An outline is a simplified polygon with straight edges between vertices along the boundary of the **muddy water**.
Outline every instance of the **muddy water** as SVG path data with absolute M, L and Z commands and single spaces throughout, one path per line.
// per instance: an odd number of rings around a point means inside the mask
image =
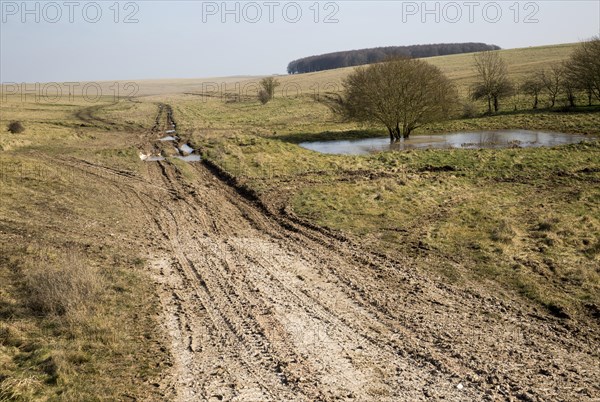
M 186 162 L 198 162 L 202 160 L 200 155 L 195 153 L 196 150 L 188 144 L 183 144 L 178 147 L 174 144 L 173 149 L 176 154 L 170 157 L 174 158 L 179 159 Z M 153 162 L 162 161 L 166 160 L 166 157 L 162 155 L 152 154 L 145 154 L 141 151 L 139 154 L 140 159 L 147 162 Z M 163 142 L 171 142 L 175 143 L 179 138 L 175 136 L 168 136 L 157 140 Z
M 188 144 L 184 144 L 180 146 L 179 147 L 179 151 L 184 155 L 188 155 L 193 153 L 194 151 L 194 149 L 190 146 Z
M 377 152 L 418 149 L 433 149 L 454 148 L 473 149 L 490 148 L 533 147 L 552 146 L 576 143 L 595 138 L 582 135 L 522 130 L 500 130 L 494 131 L 460 132 L 444 134 L 413 136 L 409 139 L 391 143 L 389 137 L 381 138 L 373 138 L 354 140 L 318 141 L 305 142 L 298 144 L 304 148 L 326 154 L 344 154 L 363 155 Z
M 179 159 L 186 162 L 199 162 L 202 160 L 200 155 L 195 154 L 191 154 L 186 156 L 176 155 L 171 157 L 174 158 Z M 166 160 L 166 157 L 162 156 L 150 156 L 143 160 L 150 162 L 162 161 Z
M 201 156 L 196 154 L 189 154 L 191 155 L 183 156 L 175 156 L 175 158 L 177 158 L 187 162 L 197 162 L 201 161 Z

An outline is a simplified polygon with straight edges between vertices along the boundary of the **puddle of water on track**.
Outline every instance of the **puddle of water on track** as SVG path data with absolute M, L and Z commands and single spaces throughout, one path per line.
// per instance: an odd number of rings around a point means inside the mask
M 175 156 L 175 158 L 188 162 L 198 162 L 202 160 L 201 156 L 196 154 L 189 154 L 191 155 L 183 156 Z
M 179 149 L 184 155 L 187 154 L 192 154 L 194 151 L 194 149 L 190 146 L 188 144 L 184 144 L 180 146 Z
M 191 155 L 183 156 L 178 155 L 176 156 L 172 156 L 172 158 L 180 159 L 181 160 L 187 162 L 199 162 L 202 160 L 201 155 L 193 154 L 189 154 Z M 150 156 L 143 160 L 149 162 L 165 161 L 167 158 L 163 156 Z
M 149 156 L 143 160 L 147 162 L 160 161 L 164 161 L 166 158 L 162 156 Z

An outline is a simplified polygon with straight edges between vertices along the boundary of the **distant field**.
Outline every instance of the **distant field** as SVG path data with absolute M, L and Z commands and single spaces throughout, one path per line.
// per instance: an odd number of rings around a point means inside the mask
M 342 92 L 342 81 L 355 67 L 345 68 L 305 74 L 277 76 L 281 84 L 276 91 L 276 98 L 285 99 L 285 105 L 294 105 L 294 110 L 304 110 L 309 100 L 322 99 L 329 94 Z M 199 101 L 206 103 L 212 100 L 232 102 L 231 104 L 216 106 L 224 112 L 231 111 L 236 115 L 248 111 L 247 102 L 237 107 L 233 101 L 237 99 L 248 101 L 255 99 L 259 77 L 248 79 L 218 79 L 206 80 L 203 84 L 199 82 L 192 84 L 191 80 L 188 87 L 182 81 L 180 89 L 193 96 L 184 101 L 194 105 Z M 507 64 L 510 77 L 516 85 L 522 82 L 527 75 L 545 68 L 554 63 L 560 63 L 568 58 L 577 44 L 562 44 L 558 45 L 505 50 L 500 51 Z M 476 74 L 473 68 L 473 54 L 462 54 L 428 58 L 424 60 L 437 66 L 450 78 L 455 82 L 463 101 L 467 100 L 469 86 L 476 80 Z M 520 108 L 530 107 L 530 100 L 522 95 L 501 102 L 501 106 L 506 110 L 512 110 L 515 104 Z M 258 120 L 262 111 L 269 110 L 268 120 L 272 118 L 273 107 L 268 105 L 263 108 L 257 108 L 258 114 L 251 117 Z M 320 115 L 328 113 L 327 108 L 311 105 L 309 109 Z M 291 119 L 294 115 L 286 111 L 287 116 Z M 283 130 L 287 129 L 291 125 L 285 124 Z M 159 88 L 157 81 L 151 83 Z M 541 96 L 542 108 L 545 98 Z M 483 109 L 483 102 L 479 105 Z
M 3 102 L 6 98 L 23 100 L 27 102 L 52 104 L 61 103 L 71 103 L 71 94 L 74 101 L 81 101 L 91 103 L 114 100 L 121 98 L 141 97 L 174 94 L 180 94 L 188 92 L 201 92 L 205 90 L 214 90 L 215 86 L 219 87 L 223 85 L 234 87 L 236 83 L 257 80 L 262 77 L 244 76 L 234 76 L 232 77 L 215 77 L 180 79 L 157 79 L 98 81 L 83 81 L 75 83 L 17 83 L 9 83 L 5 82 L 0 86 Z M 26 95 L 20 96 L 26 91 Z M 100 97 L 96 99 L 98 92 Z M 25 87 L 27 91 L 21 89 Z
M 567 59 L 577 44 L 562 44 L 557 45 L 504 50 L 499 51 L 507 63 L 509 72 L 512 79 L 518 82 L 529 73 L 537 71 L 554 63 L 559 63 Z M 341 82 L 349 73 L 353 71 L 354 67 L 319 72 L 278 77 L 283 85 L 279 92 L 291 91 L 297 87 L 301 88 L 303 94 L 312 94 L 318 88 L 323 92 L 334 92 L 336 87 L 341 89 Z M 466 89 L 475 79 L 476 75 L 472 68 L 473 53 L 426 58 L 422 60 L 437 66 L 450 78 L 455 81 L 461 92 L 466 93 Z
M 507 64 L 511 79 L 518 83 L 522 81 L 528 74 L 535 72 L 547 67 L 553 63 L 559 63 L 567 59 L 576 46 L 576 44 L 563 44 L 559 45 L 502 50 L 500 52 Z M 442 57 L 436 57 L 425 60 L 437 66 L 449 77 L 454 80 L 463 93 L 466 94 L 466 88 L 475 81 L 476 75 L 472 68 L 473 58 L 473 54 L 462 54 Z

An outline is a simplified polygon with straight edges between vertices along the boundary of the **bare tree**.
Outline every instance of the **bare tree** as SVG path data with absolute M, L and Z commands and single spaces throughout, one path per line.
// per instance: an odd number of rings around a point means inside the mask
M 537 109 L 539 102 L 539 96 L 542 91 L 544 86 L 539 73 L 534 73 L 529 76 L 526 79 L 520 87 L 522 92 L 528 95 L 533 96 L 534 99 L 533 104 L 533 109 Z
M 488 113 L 492 113 L 492 103 L 494 108 L 494 112 L 497 112 L 499 108 L 499 100 L 504 97 L 511 95 L 513 92 L 513 85 L 509 79 L 505 62 L 497 51 L 486 51 L 474 54 L 474 68 L 478 76 L 478 81 L 471 87 L 471 98 L 474 100 L 486 99 L 488 106 Z
M 261 103 L 265 104 L 272 99 L 275 95 L 275 90 L 280 84 L 276 78 L 272 77 L 267 77 L 262 79 L 259 83 L 261 88 L 262 88 L 259 92 L 258 96 Z
M 438 68 L 423 61 L 403 58 L 391 60 L 366 67 L 358 67 L 344 81 L 344 93 L 340 101 L 341 107 L 337 110 L 350 119 L 384 125 L 387 128 L 392 141 L 404 138 L 408 138 L 413 130 L 427 123 L 440 120 L 449 117 L 456 102 L 457 94 L 455 87 L 443 74 Z
M 565 65 L 565 72 L 567 79 L 572 85 L 576 85 L 579 89 L 585 91 L 588 98 L 588 104 L 591 105 L 593 96 L 600 101 L 600 37 L 595 37 L 587 41 L 581 42 Z
M 569 74 L 569 67 L 568 62 L 563 62 L 561 66 L 563 73 L 562 88 L 565 95 L 568 106 L 572 108 L 576 107 L 576 103 L 577 93 L 582 89 L 580 83 L 574 77 Z M 590 106 L 591 104 L 591 98 L 590 100 Z
M 552 64 L 550 68 L 541 72 L 540 77 L 543 83 L 543 87 L 550 100 L 550 107 L 554 107 L 558 96 L 563 89 L 564 83 L 564 70 L 562 65 L 558 64 Z

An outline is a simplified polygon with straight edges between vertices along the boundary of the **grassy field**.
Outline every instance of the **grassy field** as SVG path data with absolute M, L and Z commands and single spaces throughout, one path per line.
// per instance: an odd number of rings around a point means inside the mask
M 598 142 L 543 149 L 406 151 L 364 156 L 323 155 L 298 147 L 298 141 L 369 137 L 385 133 L 381 129 L 340 121 L 319 97 L 340 90 L 340 82 L 351 68 L 280 78 L 282 85 L 275 99 L 264 106 L 254 99 L 251 85 L 237 103 L 231 89 L 255 81 L 247 77 L 220 79 L 140 82 L 140 97 L 116 102 L 111 96 L 92 104 L 80 98 L 59 103 L 25 102 L 15 96 L 2 100 L 0 126 L 0 360 L 0 400 L 94 400 L 153 395 L 152 379 L 159 375 L 164 354 L 157 346 L 156 301 L 144 265 L 138 234 L 145 229 L 136 212 L 118 201 L 119 191 L 98 177 L 69 167 L 69 157 L 142 175 L 145 166 L 136 153 L 146 145 L 141 136 L 152 128 L 158 102 L 171 104 L 181 137 L 202 150 L 203 156 L 237 178 L 239 185 L 252 189 L 264 200 L 318 224 L 342 232 L 381 252 L 402 254 L 414 259 L 418 268 L 463 286 L 489 286 L 501 294 L 523 298 L 562 317 L 570 317 L 584 323 L 600 309 L 600 146 Z M 460 130 L 520 128 L 600 135 L 600 112 L 592 107 L 578 113 L 516 111 L 506 102 L 500 115 L 452 121 L 425 127 L 414 134 Z M 517 80 L 536 69 L 566 58 L 574 45 L 555 46 L 504 51 L 511 72 Z M 475 76 L 470 68 L 472 54 L 427 59 L 447 73 L 464 92 Z M 203 82 L 227 82 L 226 90 L 202 94 Z M 22 134 L 9 134 L 5 127 L 12 120 L 22 121 L 26 129 Z
M 141 229 L 135 213 L 118 201 L 118 193 L 96 174 L 89 174 L 69 165 L 69 157 L 80 157 L 110 166 L 138 169 L 137 155 L 122 128 L 142 127 L 152 115 L 145 104 L 101 102 L 91 105 L 80 98 L 65 104 L 22 103 L 15 99 L 2 102 L 2 119 L 0 126 L 0 316 L 0 400 L 63 400 L 67 401 L 123 399 L 127 394 L 132 398 L 153 394 L 151 379 L 160 373 L 157 363 L 163 354 L 157 347 L 157 324 L 152 317 L 157 313 L 153 290 L 145 272 L 143 256 L 135 243 L 136 235 Z M 106 117 L 101 122 L 77 113 L 90 107 L 107 106 Z M 7 119 L 23 121 L 25 133 L 13 134 L 6 132 Z
M 586 314 L 581 308 L 588 302 L 598 306 L 600 290 L 600 274 L 598 267 L 600 252 L 600 215 L 597 205 L 600 198 L 600 143 L 538 150 L 429 151 L 385 154 L 370 158 L 370 175 L 360 176 L 348 182 L 315 182 L 299 191 L 291 201 L 297 213 L 326 226 L 364 236 L 376 247 L 391 252 L 410 253 L 420 249 L 456 263 L 450 271 L 445 264 L 426 267 L 445 275 L 451 280 L 481 280 L 492 279 L 552 309 Z

